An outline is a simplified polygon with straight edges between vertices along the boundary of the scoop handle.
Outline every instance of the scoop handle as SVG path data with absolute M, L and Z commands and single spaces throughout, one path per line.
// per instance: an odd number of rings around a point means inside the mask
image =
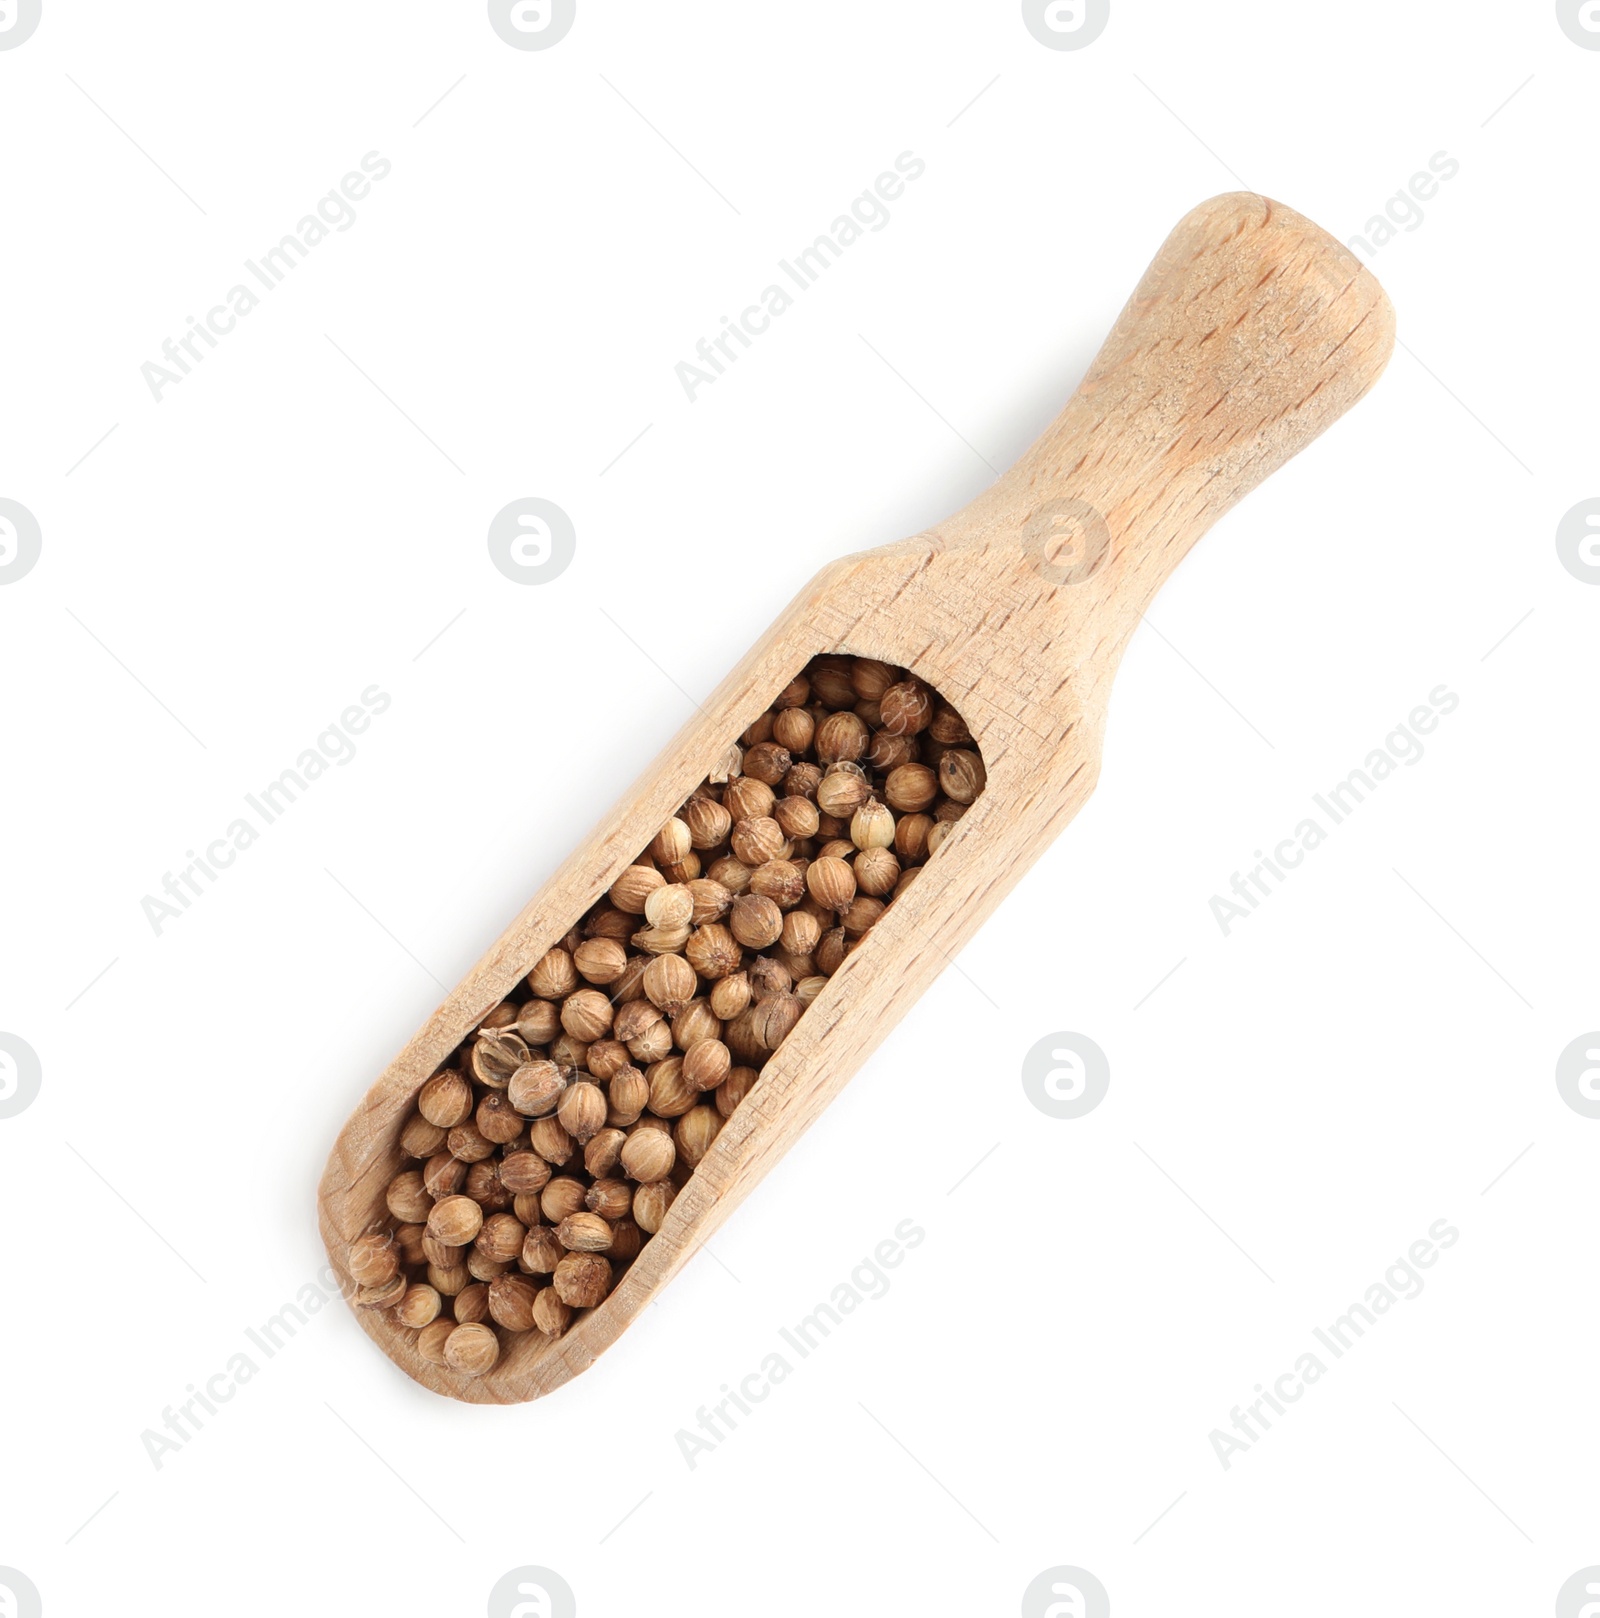
M 998 482 L 937 532 L 945 547 L 995 549 L 997 567 L 1023 560 L 1053 586 L 1089 587 L 1073 601 L 1100 637 L 1107 629 L 1107 608 L 1129 633 L 1146 604 L 1200 535 L 1253 488 L 1332 424 L 1376 383 L 1393 351 L 1395 314 L 1378 281 L 1351 252 L 1321 228 L 1286 206 L 1255 194 L 1234 192 L 1198 205 L 1173 230 L 1139 283 L 1080 386 L 1052 425 Z

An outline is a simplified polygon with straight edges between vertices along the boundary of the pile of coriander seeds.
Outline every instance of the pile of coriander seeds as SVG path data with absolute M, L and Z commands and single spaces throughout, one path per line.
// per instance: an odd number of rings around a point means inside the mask
M 398 1140 L 406 1165 L 386 1188 L 388 1215 L 348 1250 L 357 1306 L 385 1311 L 416 1334 L 421 1357 L 465 1377 L 486 1374 L 517 1333 L 560 1337 L 582 1312 L 598 1307 L 665 1218 L 674 1199 L 829 978 L 920 871 L 986 784 L 984 764 L 960 715 L 905 671 L 871 659 L 820 655 L 788 686 L 589 913 L 528 973 L 526 994 L 502 1002 L 422 1090 Z

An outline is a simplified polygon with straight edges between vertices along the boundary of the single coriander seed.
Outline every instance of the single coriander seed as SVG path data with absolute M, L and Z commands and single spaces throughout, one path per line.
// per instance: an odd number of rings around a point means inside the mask
M 621 1149 L 620 1165 L 627 1176 L 646 1185 L 663 1180 L 669 1175 L 676 1159 L 676 1150 L 672 1137 L 662 1130 L 637 1128 L 625 1141 Z
M 601 1303 L 609 1291 L 612 1278 L 611 1264 L 600 1253 L 570 1252 L 558 1264 L 553 1274 L 553 1286 L 559 1298 L 572 1308 L 591 1308 Z
M 444 1342 L 443 1353 L 446 1365 L 460 1375 L 477 1378 L 492 1370 L 499 1357 L 499 1343 L 493 1329 L 480 1323 L 457 1325 Z

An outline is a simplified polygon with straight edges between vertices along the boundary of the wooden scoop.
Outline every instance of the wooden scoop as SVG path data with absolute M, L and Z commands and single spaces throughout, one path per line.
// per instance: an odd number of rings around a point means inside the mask
M 433 1390 L 471 1402 L 508 1403 L 540 1397 L 589 1367 L 809 1125 L 1086 800 L 1097 780 L 1111 679 L 1145 608 L 1172 569 L 1213 522 L 1361 398 L 1379 377 L 1393 348 L 1393 310 L 1375 278 L 1339 243 L 1291 209 L 1253 194 L 1228 194 L 1199 206 L 1168 237 L 1066 409 L 1007 474 L 963 511 L 922 536 L 835 562 L 820 572 L 436 1012 L 368 1093 L 337 1139 L 319 1190 L 321 1233 L 341 1275 L 350 1242 L 384 1215 L 385 1186 L 403 1165 L 396 1136 L 424 1082 L 635 859 L 736 740 L 815 654 L 844 652 L 906 667 L 960 711 L 987 765 L 987 785 L 933 860 L 843 963 L 774 1055 L 614 1292 L 559 1339 L 518 1334 L 490 1374 L 471 1380 L 422 1360 L 413 1334 L 382 1311 L 357 1310 L 364 1329 L 405 1372 Z

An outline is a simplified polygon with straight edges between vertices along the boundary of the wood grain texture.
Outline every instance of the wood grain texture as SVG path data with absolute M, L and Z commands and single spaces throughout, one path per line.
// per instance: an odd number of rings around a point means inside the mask
M 815 578 L 439 1008 L 367 1094 L 335 1143 L 318 1194 L 323 1240 L 342 1275 L 349 1243 L 384 1212 L 384 1188 L 402 1164 L 395 1138 L 421 1085 L 633 860 L 733 742 L 814 654 L 849 652 L 909 668 L 961 711 L 988 766 L 988 786 L 930 864 L 839 969 L 778 1051 L 612 1295 L 559 1340 L 521 1335 L 487 1377 L 468 1381 L 420 1359 L 411 1333 L 373 1311 L 356 1311 L 365 1330 L 407 1374 L 435 1391 L 472 1402 L 515 1403 L 549 1392 L 590 1366 L 816 1117 L 1086 800 L 1096 782 L 1110 682 L 1146 604 L 1195 541 L 1232 505 L 1331 424 L 1376 382 L 1393 347 L 1393 311 L 1373 276 L 1335 240 L 1287 207 L 1247 193 L 1206 202 L 1183 220 L 1161 248 L 1070 403 L 1014 467 L 973 504 L 931 532 L 829 565 Z

